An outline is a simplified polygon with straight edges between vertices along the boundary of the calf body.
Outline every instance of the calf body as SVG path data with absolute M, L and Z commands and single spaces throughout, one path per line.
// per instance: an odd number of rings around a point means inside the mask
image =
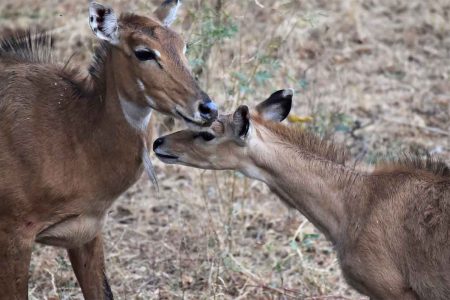
M 378 166 L 373 172 L 361 172 L 347 166 L 345 152 L 329 142 L 322 140 L 310 133 L 281 125 L 275 122 L 283 120 L 289 112 L 293 93 L 289 89 L 275 93 L 252 112 L 245 105 L 238 108 L 234 114 L 221 116 L 208 130 L 201 132 L 185 130 L 157 139 L 154 144 L 154 151 L 160 159 L 167 163 L 176 163 L 206 169 L 230 169 L 240 171 L 248 176 L 265 182 L 285 203 L 301 212 L 334 244 L 343 273 L 350 285 L 362 293 L 374 299 L 448 299 L 450 292 L 450 170 L 445 164 L 431 159 L 406 159 Z

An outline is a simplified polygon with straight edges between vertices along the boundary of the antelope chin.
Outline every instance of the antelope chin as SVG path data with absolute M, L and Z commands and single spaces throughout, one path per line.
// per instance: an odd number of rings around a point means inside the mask
M 210 126 L 212 122 L 207 122 L 203 120 L 201 120 L 195 119 L 190 117 L 179 109 L 177 107 L 175 111 L 175 112 L 180 118 L 184 120 L 188 127 L 193 130 L 199 131 L 205 127 L 206 127 Z

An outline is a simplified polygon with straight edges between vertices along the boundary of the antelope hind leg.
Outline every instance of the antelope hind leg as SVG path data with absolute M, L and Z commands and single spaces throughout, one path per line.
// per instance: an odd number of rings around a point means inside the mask
M 100 232 L 98 233 L 94 239 L 78 248 L 68 249 L 68 254 L 74 271 L 82 291 L 83 295 L 86 300 L 101 300 L 99 299 L 110 300 L 114 298 L 111 290 L 105 273 L 104 264 L 103 239 Z

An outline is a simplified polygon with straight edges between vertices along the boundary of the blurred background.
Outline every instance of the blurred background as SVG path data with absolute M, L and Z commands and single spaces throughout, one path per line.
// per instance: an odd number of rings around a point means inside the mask
M 173 28 L 182 34 L 189 43 L 188 54 L 192 67 L 202 86 L 221 107 L 224 113 L 244 103 L 251 105 L 263 100 L 275 90 L 291 87 L 296 90 L 292 114 L 288 122 L 347 145 L 356 161 L 368 166 L 383 158 L 394 158 L 404 152 L 438 156 L 448 163 L 450 159 L 450 3 L 446 0 L 425 1 L 357 0 L 328 1 L 272 0 L 185 0 Z M 347 286 L 340 272 L 332 245 L 298 212 L 287 209 L 264 185 L 232 172 L 203 171 L 179 166 L 165 166 L 154 158 L 160 188 L 158 193 L 146 176 L 118 200 L 109 214 L 105 228 L 107 272 L 116 299 L 366 299 Z M 0 33 L 5 34 L 17 27 L 39 26 L 51 30 L 56 38 L 54 56 L 63 63 L 73 54 L 72 62 L 86 70 L 96 43 L 88 24 L 88 1 L 50 0 L 2 0 L 0 4 Z M 29 292 L 31 299 L 83 299 L 64 250 L 36 245 L 31 266 Z M 104 0 L 118 12 L 132 12 L 150 16 L 161 0 Z M 180 129 L 183 124 L 155 113 L 155 135 Z

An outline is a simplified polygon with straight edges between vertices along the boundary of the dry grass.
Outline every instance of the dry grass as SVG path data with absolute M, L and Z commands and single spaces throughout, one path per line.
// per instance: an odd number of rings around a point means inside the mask
M 215 1 L 186 0 L 177 27 L 189 40 L 205 42 L 205 22 L 216 22 L 220 26 L 234 25 L 237 30 L 231 38 L 216 40 L 211 50 L 206 44 L 194 45 L 194 55 L 207 59 L 202 69 L 201 79 L 204 89 L 226 109 L 231 109 L 240 103 L 253 103 L 262 100 L 275 89 L 293 87 L 297 90 L 293 111 L 298 115 L 313 115 L 315 121 L 307 126 L 321 134 L 331 134 L 348 145 L 355 157 L 373 160 L 381 154 L 390 155 L 404 151 L 436 153 L 450 162 L 450 47 L 449 2 L 444 0 L 430 1 L 347 0 L 343 1 L 253 0 L 221 0 L 220 18 L 207 19 L 211 12 L 204 6 Z M 203 171 L 175 166 L 167 166 L 155 161 L 160 187 L 158 194 L 145 176 L 119 199 L 111 211 L 104 231 L 106 239 L 107 271 L 116 299 L 363 299 L 346 285 L 340 273 L 332 246 L 298 212 L 290 211 L 262 184 L 244 178 L 237 173 Z M 88 61 L 93 44 L 86 17 L 87 1 L 45 0 L 39 1 L 13 0 L 0 3 L 0 25 L 9 27 L 36 24 L 53 28 L 62 41 L 57 43 L 57 56 L 63 58 L 75 52 L 74 60 L 84 65 Z M 31 299 L 82 299 L 64 250 L 36 245 L 31 266 L 29 292 Z M 117 11 L 133 10 L 148 15 L 158 1 L 115 1 L 109 1 Z M 178 128 L 175 123 L 159 115 L 157 131 L 161 133 Z

